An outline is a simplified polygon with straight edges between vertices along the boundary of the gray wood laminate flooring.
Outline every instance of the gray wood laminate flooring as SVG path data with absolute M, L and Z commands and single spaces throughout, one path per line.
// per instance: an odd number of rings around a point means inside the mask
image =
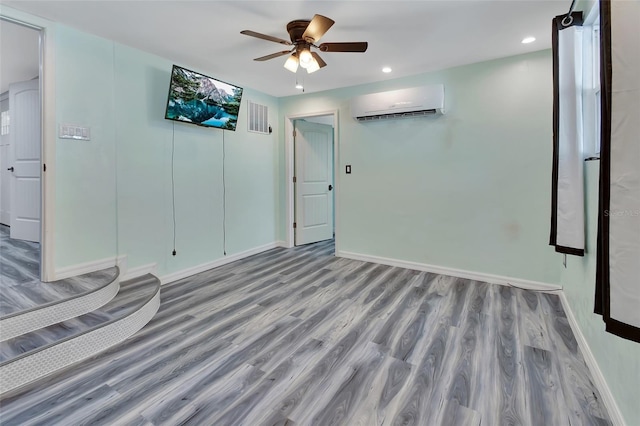
M 40 244 L 32 242 L 13 239 L 10 238 L 10 227 L 0 224 L 0 284 L 12 285 L 37 280 L 39 281 L 40 274 L 39 270 L 40 254 Z
M 39 280 L 40 256 L 40 244 L 9 238 L 9 227 L 0 224 L 0 318 L 31 310 L 47 304 L 58 302 L 84 294 L 100 288 L 110 283 L 118 275 L 115 267 L 49 283 L 44 283 Z
M 160 311 L 148 325 L 123 344 L 1 401 L 2 425 L 487 425 L 607 425 L 610 421 L 557 296 L 334 257 L 332 241 L 290 249 L 276 249 L 164 286 Z
M 140 309 L 149 298 L 157 293 L 159 280 L 151 274 L 143 276 L 121 283 L 118 294 L 109 302 L 95 311 L 46 327 L 0 342 L 0 366 L 13 360 L 25 354 L 31 353 L 45 347 L 99 328 L 115 320 L 121 319 Z

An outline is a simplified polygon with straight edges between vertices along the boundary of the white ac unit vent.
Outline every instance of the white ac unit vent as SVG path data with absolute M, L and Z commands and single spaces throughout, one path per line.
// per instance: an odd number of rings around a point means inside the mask
M 414 117 L 444 113 L 444 85 L 440 85 L 424 86 L 370 94 L 357 97 L 351 100 L 351 112 L 353 117 L 359 121 L 365 121 L 396 118 Z
M 258 133 L 265 134 L 269 134 L 268 113 L 268 107 L 264 105 L 258 104 L 248 100 L 248 131 Z

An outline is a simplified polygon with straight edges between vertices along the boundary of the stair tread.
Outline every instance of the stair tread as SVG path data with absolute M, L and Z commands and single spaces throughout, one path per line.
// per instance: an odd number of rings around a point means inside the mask
M 158 279 L 150 274 L 121 283 L 119 292 L 113 299 L 98 310 L 10 339 L 0 343 L 0 365 L 30 352 L 37 351 L 44 347 L 73 337 L 102 326 L 112 321 L 125 317 L 134 312 L 154 294 L 157 288 Z
M 52 282 L 46 283 L 36 280 L 32 280 L 24 282 L 3 282 L 0 294 L 0 319 L 43 307 L 52 303 L 60 302 L 91 292 L 111 283 L 118 275 L 118 267 L 110 267 L 110 268 Z M 11 264 L 2 262 L 3 273 L 5 268 L 11 268 Z

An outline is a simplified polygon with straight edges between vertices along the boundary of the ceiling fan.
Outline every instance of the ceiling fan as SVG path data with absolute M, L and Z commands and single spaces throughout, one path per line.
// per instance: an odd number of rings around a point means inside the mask
M 318 49 L 322 52 L 365 52 L 368 46 L 368 42 L 336 42 L 316 44 L 335 22 L 331 19 L 316 13 L 311 21 L 307 20 L 295 20 L 288 23 L 286 28 L 291 41 L 247 30 L 241 31 L 242 34 L 294 47 L 290 50 L 283 51 L 253 59 L 257 61 L 264 61 L 290 54 L 284 65 L 285 68 L 295 73 L 299 66 L 306 69 L 308 73 L 314 72 L 327 65 L 321 57 L 315 52 L 311 51 L 312 47 Z

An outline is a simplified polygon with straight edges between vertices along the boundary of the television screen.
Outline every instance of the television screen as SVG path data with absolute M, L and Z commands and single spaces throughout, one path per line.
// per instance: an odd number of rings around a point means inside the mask
M 181 67 L 173 65 L 165 119 L 173 120 L 191 123 L 203 126 L 220 128 L 235 131 L 238 117 L 243 89 Z

